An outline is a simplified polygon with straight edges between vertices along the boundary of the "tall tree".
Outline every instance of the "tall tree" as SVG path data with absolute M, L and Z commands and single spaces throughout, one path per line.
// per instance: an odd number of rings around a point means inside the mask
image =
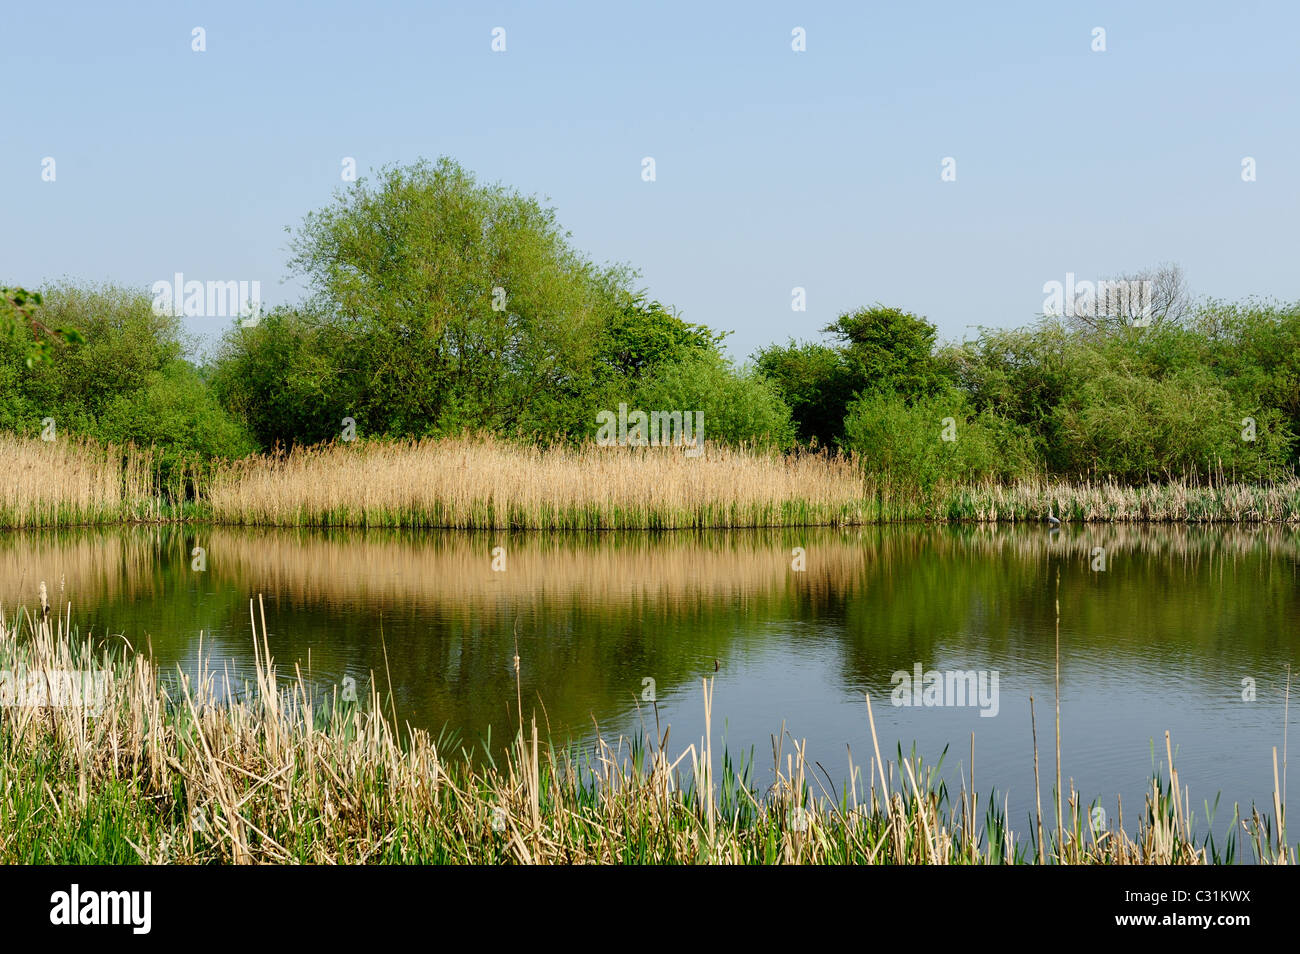
M 501 186 L 481 184 L 457 163 L 445 157 L 435 164 L 424 162 L 381 170 L 373 184 L 362 178 L 325 209 L 309 215 L 293 240 L 291 267 L 308 279 L 314 295 L 310 310 L 333 342 L 345 341 L 346 366 L 335 370 L 340 388 L 352 396 L 353 416 L 373 433 L 420 434 L 482 428 L 554 431 L 568 427 L 575 410 L 558 398 L 581 390 L 592 377 L 594 350 L 627 276 L 622 269 L 596 267 L 571 248 L 551 209 Z
M 853 379 L 860 387 L 897 392 L 908 398 L 935 393 L 945 385 L 945 376 L 935 359 L 936 327 L 926 319 L 900 309 L 877 305 L 843 314 L 823 330 L 841 342 L 845 361 Z

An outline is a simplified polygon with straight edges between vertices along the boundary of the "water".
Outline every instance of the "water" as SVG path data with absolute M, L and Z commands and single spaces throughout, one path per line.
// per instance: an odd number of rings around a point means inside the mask
M 1049 816 L 1055 767 L 1054 680 L 1059 596 L 1062 771 L 1088 803 L 1098 796 L 1113 818 L 1118 795 L 1131 830 L 1171 732 L 1180 777 L 1202 822 L 1206 800 L 1224 796 L 1211 830 L 1227 828 L 1233 802 L 1271 807 L 1274 745 L 1282 756 L 1286 667 L 1296 662 L 1300 616 L 1300 537 L 1282 529 L 1068 528 L 1055 535 L 1038 526 L 1014 529 L 923 527 L 581 536 L 146 528 L 0 534 L 0 598 L 6 611 L 33 602 L 41 580 L 84 632 L 119 635 L 166 666 L 194 671 L 201 658 L 237 683 L 253 672 L 249 598 L 263 597 L 271 651 L 286 679 L 297 663 L 311 683 L 326 689 L 350 674 L 364 691 L 373 681 L 404 722 L 432 730 L 453 729 L 466 744 L 507 741 L 516 723 L 513 656 L 518 642 L 524 709 L 556 738 L 617 737 L 671 724 L 674 753 L 704 734 L 701 680 L 714 679 L 714 744 L 755 755 L 760 785 L 770 778 L 774 743 L 787 753 L 799 739 L 837 787 L 848 778 L 849 752 L 865 774 L 872 751 L 864 694 L 870 691 L 883 754 L 914 750 L 932 762 L 950 745 L 943 769 L 953 788 L 970 775 L 973 732 L 975 787 L 984 796 L 995 786 L 1021 830 L 1034 802 L 1030 696 L 1036 710 L 1043 807 Z M 997 671 L 996 706 L 894 706 L 893 673 L 923 670 Z M 496 546 L 505 546 L 505 571 L 491 569 Z M 791 569 L 796 546 L 805 549 L 806 570 Z M 206 551 L 206 570 L 193 570 L 195 546 Z M 1243 701 L 1243 679 L 1254 679 L 1255 701 Z M 652 679 L 658 709 L 645 700 Z

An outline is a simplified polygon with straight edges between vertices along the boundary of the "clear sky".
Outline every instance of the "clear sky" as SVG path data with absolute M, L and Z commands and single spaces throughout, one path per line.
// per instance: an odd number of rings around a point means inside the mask
M 1195 294 L 1300 298 L 1297 221 L 1300 204 L 1300 3 L 540 3 L 28 2 L 0 3 L 3 118 L 0 146 L 0 283 L 35 285 L 60 277 L 146 286 L 182 271 L 188 280 L 260 280 L 267 304 L 296 300 L 303 289 L 286 272 L 286 230 L 339 189 L 342 157 L 355 157 L 362 175 L 375 166 L 449 154 L 483 178 L 549 199 L 579 249 L 598 261 L 630 261 L 650 295 L 678 307 L 687 319 L 734 331 L 729 347 L 741 359 L 766 342 L 810 337 L 842 311 L 878 301 L 927 315 L 948 339 L 970 334 L 969 325 L 1022 325 L 1042 310 L 1044 282 L 1110 276 L 1171 260 L 1181 265 Z M 199 335 L 220 333 L 228 319 L 190 319 Z M 791 288 L 806 288 L 807 311 L 791 310 Z M 1257 181 L 1242 181 L 1242 158 L 1255 159 Z M 505 28 L 506 51 L 492 51 L 492 28 Z M 956 159 L 956 181 L 941 180 L 943 158 Z M 642 181 L 644 156 L 656 159 L 656 181 Z M 806 30 L 806 52 L 792 51 L 793 28 Z M 206 51 L 192 51 L 193 28 L 205 29 Z M 1094 52 L 1094 27 L 1105 28 L 1105 52 Z M 55 159 L 55 181 L 42 180 L 44 158 Z

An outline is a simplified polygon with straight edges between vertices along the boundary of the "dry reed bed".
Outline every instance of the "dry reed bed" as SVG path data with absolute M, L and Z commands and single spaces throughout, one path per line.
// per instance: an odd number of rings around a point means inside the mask
M 877 496 L 885 516 L 891 511 L 915 518 L 986 523 L 1040 521 L 1050 512 L 1066 523 L 1300 523 L 1300 480 L 1292 477 L 1274 482 L 1193 484 L 1180 480 L 1126 487 L 1113 481 L 1020 480 L 1004 486 L 995 484 L 945 490 L 929 501 L 890 502 Z
M 776 455 L 754 450 L 709 445 L 701 456 L 691 459 L 679 448 L 520 445 L 489 438 L 333 444 L 238 462 L 218 471 L 207 494 L 213 518 L 220 523 L 265 525 L 404 526 L 492 529 L 592 530 L 770 526 L 855 523 L 864 520 L 860 476 L 853 460 L 813 454 Z
M 151 452 L 61 437 L 53 442 L 0 434 L 0 527 L 58 526 L 187 518 L 232 525 L 422 527 L 481 529 L 589 530 L 775 527 L 913 521 L 992 523 L 1042 521 L 1050 511 L 1067 523 L 1300 523 L 1300 478 L 1252 484 L 1174 481 L 1130 487 L 1107 481 L 1018 480 L 1012 483 L 943 488 L 926 495 L 913 490 L 884 490 L 864 481 L 854 458 L 809 453 L 775 454 L 752 449 L 709 445 L 701 458 L 687 458 L 682 449 L 517 444 L 491 437 L 337 443 L 207 466 L 182 478 L 194 500 L 178 501 L 179 485 L 159 494 Z
M 147 451 L 62 437 L 49 441 L 0 433 L 0 528 L 41 527 L 113 522 L 147 517 L 154 503 L 151 496 L 152 455 Z
M 920 759 L 882 760 L 869 699 L 865 706 L 873 757 L 849 768 L 852 788 L 836 797 L 821 787 L 800 743 L 775 742 L 776 784 L 760 794 L 712 742 L 711 685 L 705 680 L 706 736 L 670 758 L 667 735 L 638 745 L 598 743 L 591 755 L 547 745 L 521 717 L 514 748 L 501 764 L 473 765 L 417 730 L 400 737 L 383 715 L 378 697 L 357 703 L 316 697 L 300 679 L 291 690 L 278 689 L 275 667 L 250 605 L 254 645 L 259 649 L 255 683 L 238 703 L 220 704 L 210 673 L 166 687 L 152 664 L 140 654 L 91 649 L 55 614 L 3 621 L 0 631 L 0 669 L 97 670 L 106 675 L 98 708 L 44 706 L 0 709 L 0 861 L 312 863 L 994 863 L 1010 861 L 1116 864 L 1199 864 L 1214 860 L 1192 837 L 1189 797 L 1171 767 L 1167 783 L 1155 780 L 1133 835 L 1116 826 L 1094 832 L 1076 792 L 1051 822 L 1039 817 L 1033 845 L 1019 842 L 998 805 L 986 805 L 964 786 L 954 799 Z M 1289 862 L 1282 826 L 1253 812 L 1239 831 L 1264 861 Z

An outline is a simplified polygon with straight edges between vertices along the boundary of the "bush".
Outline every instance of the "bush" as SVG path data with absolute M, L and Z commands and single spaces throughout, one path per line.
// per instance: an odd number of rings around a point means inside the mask
M 788 408 L 769 381 L 749 368 L 736 368 L 714 352 L 696 352 L 663 365 L 635 391 L 630 405 L 643 410 L 676 410 L 703 413 L 705 440 L 787 449 L 794 444 L 795 432 Z
M 162 480 L 170 481 L 181 462 L 219 456 L 242 456 L 255 448 L 251 438 L 240 421 L 226 412 L 212 396 L 197 369 L 186 358 L 179 317 L 155 314 L 148 293 L 114 286 L 77 286 L 63 284 L 45 290 L 39 320 L 48 325 L 78 329 L 80 342 L 52 347 L 48 359 L 27 365 L 31 332 L 22 330 L 0 344 L 0 427 L 27 434 L 40 433 L 44 418 L 54 418 L 57 436 L 79 434 L 103 441 L 158 445 Z
M 986 411 L 974 414 L 966 397 L 954 389 L 936 395 L 920 397 L 909 403 L 901 395 L 869 392 L 851 404 L 845 424 L 845 445 L 858 455 L 867 474 L 884 487 L 920 490 L 927 494 L 943 486 L 994 479 L 1009 479 L 1035 470 L 1038 466 L 1029 434 L 1014 423 Z
M 856 377 L 845 361 L 840 349 L 816 343 L 798 343 L 791 341 L 785 346 L 774 345 L 760 350 L 756 355 L 756 369 L 773 383 L 777 391 L 790 407 L 799 441 L 833 447 L 842 437 L 848 405 L 866 382 Z
M 262 448 L 328 441 L 341 435 L 343 417 L 353 417 L 363 435 L 382 428 L 384 421 L 370 418 L 365 411 L 363 379 L 354 371 L 353 344 L 347 328 L 315 320 L 309 312 L 293 309 L 275 309 L 264 314 L 256 326 L 233 328 L 224 339 L 211 372 L 212 391 L 223 406 L 244 422 Z
M 951 382 L 951 370 L 935 358 L 936 327 L 924 318 L 899 309 L 878 305 L 844 313 L 821 330 L 835 339 L 835 345 L 790 342 L 786 345 L 760 349 L 755 356 L 758 370 L 772 381 L 780 395 L 790 405 L 800 441 L 828 446 L 840 442 L 844 435 L 844 422 L 849 404 L 863 392 L 897 393 L 909 400 L 943 391 Z
M 1285 467 L 1294 438 L 1278 410 L 1244 405 L 1235 400 L 1206 367 L 1190 367 L 1160 379 L 1117 368 L 1100 368 L 1078 381 L 1056 410 L 1062 434 L 1061 465 L 1067 472 L 1103 474 L 1125 480 L 1184 477 L 1224 471 L 1238 477 L 1259 478 L 1273 475 Z M 1243 422 L 1246 417 L 1255 418 L 1254 440 L 1243 439 Z
M 103 412 L 96 427 L 97 437 L 119 443 L 132 442 L 139 446 L 156 445 L 162 474 L 170 478 L 187 463 L 198 464 L 217 458 L 233 459 L 253 453 L 258 448 L 246 428 L 223 409 L 194 368 L 187 363 L 177 361 L 159 371 L 149 372 L 142 387 L 117 395 Z

